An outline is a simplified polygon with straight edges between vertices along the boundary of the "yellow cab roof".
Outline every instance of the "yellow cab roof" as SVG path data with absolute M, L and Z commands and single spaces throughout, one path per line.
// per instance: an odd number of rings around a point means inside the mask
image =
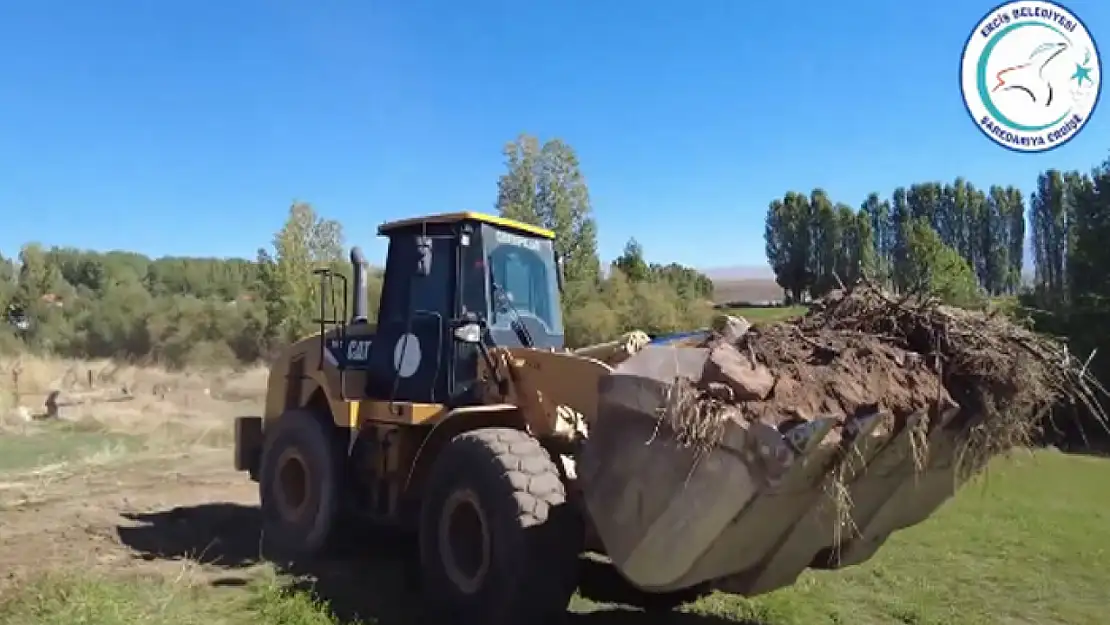
M 378 235 L 386 235 L 397 229 L 425 224 L 449 224 L 464 221 L 474 221 L 500 227 L 511 229 L 549 239 L 554 239 L 554 232 L 541 227 L 510 219 L 497 216 L 474 212 L 455 212 L 402 219 L 384 223 L 378 227 Z

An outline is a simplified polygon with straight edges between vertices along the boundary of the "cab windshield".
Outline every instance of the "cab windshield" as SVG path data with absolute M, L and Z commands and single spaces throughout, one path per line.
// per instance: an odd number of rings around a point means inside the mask
M 561 344 L 563 331 L 552 240 L 536 237 L 528 237 L 488 227 L 484 237 L 490 281 L 490 326 L 500 342 L 521 343 L 511 323 L 518 318 L 531 335 L 536 347 L 546 347 Z

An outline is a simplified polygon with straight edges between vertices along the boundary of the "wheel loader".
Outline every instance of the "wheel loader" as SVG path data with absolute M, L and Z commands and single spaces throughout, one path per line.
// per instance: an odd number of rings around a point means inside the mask
M 878 427 L 882 414 L 852 415 L 832 438 L 833 418 L 816 418 L 784 432 L 769 426 L 732 424 L 712 450 L 679 446 L 657 419 L 676 376 L 695 375 L 706 366 L 706 350 L 692 346 L 697 334 L 651 339 L 635 331 L 607 344 L 567 350 L 561 308 L 562 274 L 551 231 L 502 218 L 466 211 L 384 223 L 377 232 L 389 242 L 377 319 L 368 319 L 367 262 L 357 247 L 351 250 L 352 288 L 341 273 L 321 270 L 320 331 L 293 344 L 271 367 L 263 416 L 241 417 L 235 421 L 235 466 L 259 483 L 265 545 L 296 558 L 312 558 L 335 541 L 347 522 L 390 525 L 417 535 L 420 579 L 429 606 L 446 622 L 517 625 L 561 616 L 577 587 L 583 554 L 608 563 L 631 592 L 629 603 L 649 609 L 668 609 L 713 589 L 750 596 L 791 584 L 807 567 L 832 568 L 867 560 L 891 532 L 923 520 L 952 494 L 956 486 L 951 444 L 945 445 L 942 420 L 933 419 L 929 466 L 914 466 L 908 431 L 895 435 Z M 834 484 L 854 503 L 849 519 L 828 501 Z M 849 457 L 832 478 L 827 469 L 835 458 Z

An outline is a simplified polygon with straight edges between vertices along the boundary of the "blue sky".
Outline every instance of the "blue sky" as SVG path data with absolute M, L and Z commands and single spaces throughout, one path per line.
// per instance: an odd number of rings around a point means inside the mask
M 872 189 L 887 194 L 897 185 L 963 175 L 982 187 L 996 182 L 1030 189 L 1039 170 L 1049 167 L 1088 169 L 1110 155 L 1110 111 L 1104 102 L 1081 135 L 1057 151 L 1034 155 L 1011 153 L 984 139 L 966 114 L 958 89 L 958 59 L 969 30 L 993 4 L 969 0 L 746 3 L 738 0 L 660 1 L 510 0 L 162 0 L 13 0 L 0 4 L 0 250 L 11 256 L 25 240 L 98 249 L 131 249 L 154 255 L 252 255 L 280 225 L 291 200 L 302 198 L 343 223 L 350 243 L 360 243 L 375 257 L 383 252 L 374 230 L 382 220 L 425 212 L 492 209 L 503 144 L 520 132 L 564 139 L 577 149 L 590 185 L 603 256 L 610 259 L 634 235 L 652 259 L 705 267 L 763 264 L 763 216 L 769 201 L 789 189 L 825 188 L 835 200 L 858 205 Z M 1075 0 L 1069 4 L 1109 53 L 1110 1 Z

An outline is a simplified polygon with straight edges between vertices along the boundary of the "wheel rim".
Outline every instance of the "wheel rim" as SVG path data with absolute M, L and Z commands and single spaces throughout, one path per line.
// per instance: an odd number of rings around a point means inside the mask
M 484 512 L 475 493 L 468 489 L 453 492 L 446 501 L 440 519 L 438 533 L 439 549 L 447 576 L 456 587 L 465 594 L 474 594 L 480 589 L 489 568 L 491 547 L 488 525 Z
M 310 488 L 309 471 L 303 456 L 295 450 L 286 450 L 280 456 L 277 464 L 276 497 L 278 501 L 284 518 L 291 520 L 299 519 L 308 507 Z

